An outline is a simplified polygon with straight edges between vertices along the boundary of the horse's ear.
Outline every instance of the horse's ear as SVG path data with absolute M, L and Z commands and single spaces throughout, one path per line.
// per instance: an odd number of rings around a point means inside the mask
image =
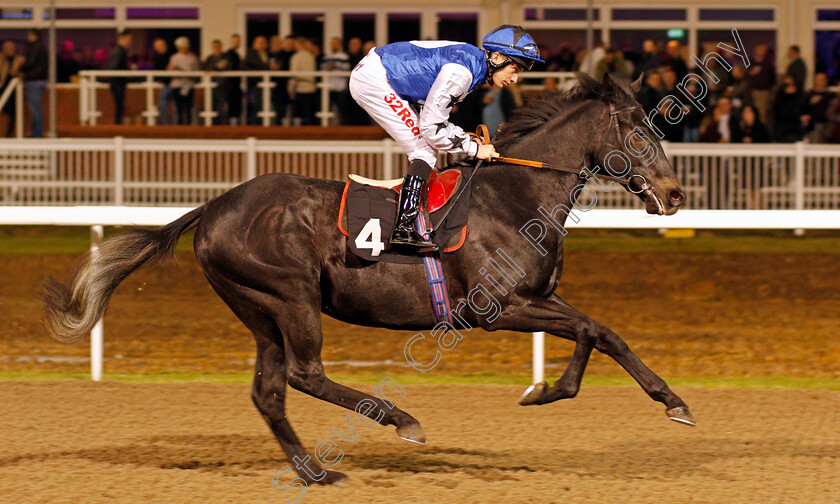
M 604 72 L 602 80 L 602 84 L 607 95 L 608 96 L 616 96 L 617 91 L 619 91 L 617 84 L 608 72 Z
M 644 73 L 642 73 L 635 81 L 631 83 L 631 89 L 635 95 L 639 93 L 641 89 L 641 86 L 643 81 Z

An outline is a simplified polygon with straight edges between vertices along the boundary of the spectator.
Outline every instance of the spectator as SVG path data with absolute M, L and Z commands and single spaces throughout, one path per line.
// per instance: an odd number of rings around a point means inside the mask
M 688 68 L 684 58 L 683 57 L 683 48 L 678 40 L 670 40 L 666 46 L 666 57 L 665 62 L 676 74 L 677 79 L 680 83 L 688 73 Z
M 732 132 L 732 142 L 737 143 L 765 143 L 771 141 L 766 127 L 760 122 L 755 111 L 754 107 L 748 105 L 743 108 Z M 765 185 L 766 170 L 762 160 L 752 157 L 744 160 L 744 175 L 740 183 L 749 199 L 747 205 L 749 209 L 760 209 L 762 205 L 761 187 Z
M 366 42 L 365 43 L 362 48 L 363 54 L 366 55 L 374 48 L 376 47 L 376 43 L 374 41 L 370 40 Z
M 745 106 L 752 105 L 752 86 L 748 74 L 742 65 L 736 64 L 732 70 L 732 79 L 726 93 L 732 98 L 733 104 L 737 109 Z
M 175 93 L 175 100 L 177 124 L 185 125 L 192 123 L 192 114 L 195 79 L 190 77 L 176 77 L 172 79 L 170 86 Z M 171 56 L 168 69 L 176 71 L 195 71 L 199 69 L 199 61 L 195 54 L 191 52 L 189 38 L 182 36 L 176 39 L 174 43 L 177 52 Z
M 732 141 L 732 132 L 735 128 L 731 100 L 727 97 L 720 97 L 711 115 L 707 116 L 701 129 L 701 142 L 728 143 Z
M 768 119 L 773 86 L 775 86 L 776 76 L 775 66 L 771 60 L 769 55 L 767 46 L 759 43 L 756 47 L 751 63 L 751 68 L 749 73 L 753 89 L 752 94 L 752 101 L 756 108 L 761 122 L 766 124 Z
M 270 70 L 270 59 L 268 53 L 268 40 L 263 36 L 257 36 L 252 43 L 252 47 L 246 55 L 244 63 L 244 70 L 251 71 L 265 71 Z M 263 110 L 263 91 L 257 84 L 262 80 L 259 78 L 248 78 L 247 94 L 248 102 L 248 124 L 255 125 L 262 123 L 258 113 Z
M 303 125 L 311 125 L 316 124 L 317 90 L 314 77 L 290 77 L 287 88 L 292 105 L 294 122 Z M 298 37 L 295 41 L 295 53 L 290 60 L 290 72 L 309 72 L 317 70 L 315 55 L 310 51 L 309 41 L 303 37 Z
M 324 57 L 321 63 L 320 69 L 327 71 L 347 71 L 351 70 L 349 56 L 343 50 L 342 39 L 335 37 L 330 40 L 330 53 Z M 338 120 L 339 124 L 343 124 L 345 120 L 347 104 L 344 100 L 348 86 L 349 77 L 333 77 L 328 79 L 330 94 L 330 102 L 336 105 L 338 113 Z
M 827 114 L 832 95 L 828 88 L 828 76 L 824 73 L 818 73 L 815 77 L 814 81 L 815 85 L 805 96 L 802 110 L 803 112 L 801 119 L 803 126 L 807 132 L 806 138 L 812 143 L 823 143 L 826 141 L 828 132 L 828 119 Z
M 829 105 L 827 114 L 828 124 L 828 131 L 829 131 L 827 140 L 832 143 L 840 143 L 840 91 L 838 91 Z
M 353 69 L 366 54 L 363 51 L 363 47 L 362 40 L 357 37 L 353 37 L 348 42 L 348 55 L 351 67 Z
M 660 72 L 649 72 L 646 77 L 638 95 L 637 99 L 646 113 L 656 109 L 660 100 L 665 94 Z
M 2 94 L 15 76 L 17 74 L 20 61 L 17 56 L 17 47 L 13 41 L 8 40 L 3 43 L 2 50 L 0 57 L 0 94 Z M 16 117 L 16 100 L 10 97 L 0 112 L 7 115 L 8 120 L 5 137 L 13 137 L 14 133 Z
M 606 55 L 606 43 L 603 41 L 599 41 L 590 54 L 583 50 L 577 55 L 582 58 L 579 65 L 579 71 L 592 75 L 594 74 L 596 64 Z
M 25 57 L 18 57 L 18 71 L 24 78 L 24 92 L 32 117 L 32 125 L 31 138 L 43 138 L 44 119 L 43 114 L 43 98 L 46 90 L 48 69 L 48 55 L 46 49 L 41 41 L 41 32 L 36 29 L 29 29 L 27 35 L 28 42 Z
M 652 39 L 648 39 L 643 42 L 643 53 L 639 64 L 635 71 L 634 79 L 643 74 L 647 75 L 649 72 L 659 70 L 664 64 L 660 54 L 658 42 Z
M 631 75 L 627 68 L 627 65 L 622 55 L 613 49 L 610 48 L 606 51 L 604 56 L 601 60 L 597 62 L 593 76 L 597 81 L 601 81 L 605 73 L 621 78 L 627 78 Z
M 202 69 L 206 71 L 215 72 L 220 72 L 226 70 L 228 62 L 223 50 L 222 42 L 216 39 L 211 42 L 211 54 L 202 62 Z M 216 84 L 212 91 L 212 96 L 213 108 L 216 115 L 213 122 L 218 125 L 227 123 L 227 119 L 224 115 L 225 111 L 225 98 L 224 79 L 219 77 L 213 77 L 212 81 Z
M 765 125 L 761 123 L 753 106 L 747 105 L 742 108 L 739 118 L 732 133 L 732 143 L 766 143 L 770 141 L 769 133 Z
M 288 71 L 290 58 L 294 53 L 294 36 L 288 36 L 283 39 L 276 37 L 272 37 L 270 57 L 270 68 L 274 70 Z M 275 112 L 275 125 L 288 124 L 287 113 L 288 108 L 290 102 L 287 89 L 288 85 L 288 77 L 274 78 L 275 87 L 272 88 L 272 101 Z
M 686 100 L 684 111 L 686 115 L 682 121 L 683 131 L 682 142 L 698 142 L 700 138 L 700 128 L 702 124 L 704 116 L 704 111 L 708 110 L 709 104 L 709 98 L 708 93 L 704 93 L 698 100 L 698 107 L 692 102 Z M 701 96 L 700 91 L 700 86 L 696 80 L 692 79 L 686 84 L 686 91 L 692 96 Z
M 492 87 L 485 92 L 483 99 L 483 106 L 481 114 L 482 122 L 487 125 L 489 131 L 493 136 L 500 125 L 506 121 L 517 107 L 516 98 L 515 94 L 510 91 L 506 88 L 500 88 Z
M 666 120 L 661 124 L 660 129 L 665 136 L 664 140 L 672 142 L 680 142 L 683 138 L 683 131 L 684 125 L 682 120 L 674 124 Z M 668 67 L 661 73 L 664 90 L 663 95 L 681 96 L 679 92 L 676 88 L 678 82 L 676 72 Z M 678 106 L 678 104 L 672 104 L 666 101 L 660 109 L 660 113 L 664 118 L 671 107 Z
M 794 78 L 789 75 L 785 75 L 782 84 L 778 90 L 775 97 L 774 108 L 774 137 L 777 142 L 795 142 L 801 140 L 802 91 L 796 86 Z
M 726 94 L 729 88 L 731 76 L 729 71 L 722 65 L 718 63 L 717 59 L 712 58 L 708 61 L 707 66 L 708 70 L 717 78 L 717 83 L 704 72 L 703 75 L 706 80 L 711 96 L 711 101 L 713 104 L 717 102 L 718 98 Z
M 61 42 L 61 47 L 57 56 L 57 69 L 56 76 L 57 82 L 68 83 L 66 82 L 71 82 L 72 77 L 78 74 L 81 69 L 81 65 L 72 57 L 75 51 L 75 47 L 73 41 L 65 40 Z
M 795 85 L 797 86 L 800 91 L 804 91 L 804 86 L 807 72 L 805 63 L 800 56 L 800 48 L 796 45 L 791 45 L 788 51 L 788 56 L 789 62 L 785 74 L 793 77 Z
M 241 79 L 236 76 L 231 78 L 226 78 L 224 82 L 226 114 L 229 124 L 234 125 L 238 125 L 241 119 L 242 111 L 242 98 Z M 241 42 L 239 34 L 233 34 L 230 40 L 230 48 L 225 52 L 225 56 L 227 63 L 226 70 L 231 71 L 238 71 L 241 67 L 240 57 L 238 52 Z
M 348 125 L 368 125 L 372 124 L 372 120 L 365 110 L 364 111 L 352 97 L 348 88 L 344 93 L 342 100 L 346 105 L 345 116 L 343 119 L 343 124 Z M 351 68 L 354 68 L 365 55 L 362 51 L 362 40 L 356 36 L 348 41 L 348 55 Z
M 108 55 L 105 70 L 128 70 L 128 49 L 132 40 L 132 35 L 127 31 L 123 31 L 118 34 L 117 43 Z M 123 120 L 125 104 L 126 82 L 126 78 L 120 77 L 112 77 L 110 80 L 110 88 L 114 103 L 114 124 L 122 124 Z
M 575 55 L 568 42 L 562 42 L 558 48 L 558 52 L 554 57 L 549 67 L 549 71 L 559 71 L 568 72 L 573 70 L 575 65 Z
M 169 110 L 170 104 L 175 98 L 174 93 L 170 85 L 171 79 L 168 77 L 158 77 L 154 79 L 162 85 L 158 95 L 158 123 L 162 125 L 173 124 Z M 158 38 L 153 41 L 152 68 L 161 71 L 168 69 L 170 55 L 167 43 L 163 38 Z

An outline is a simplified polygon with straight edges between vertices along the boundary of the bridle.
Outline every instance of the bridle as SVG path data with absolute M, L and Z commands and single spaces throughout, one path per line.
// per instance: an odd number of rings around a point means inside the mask
M 615 182 L 626 186 L 629 191 L 634 194 L 647 194 L 653 192 L 653 188 L 644 176 L 637 174 L 633 174 L 629 176 L 619 177 L 593 172 L 587 169 L 583 169 L 578 174 L 579 178 L 583 180 L 587 180 L 592 176 L 602 180 Z M 631 106 L 620 109 L 616 109 L 614 103 L 609 103 L 609 122 L 602 133 L 596 154 L 603 152 L 605 145 L 608 145 L 607 141 L 607 137 L 614 124 L 615 128 L 615 135 L 618 143 L 609 145 L 621 145 L 620 125 L 617 118 L 620 114 L 638 109 L 638 106 Z M 631 183 L 634 178 L 641 178 L 641 184 L 639 190 L 634 190 Z M 586 164 L 585 153 L 583 164 Z

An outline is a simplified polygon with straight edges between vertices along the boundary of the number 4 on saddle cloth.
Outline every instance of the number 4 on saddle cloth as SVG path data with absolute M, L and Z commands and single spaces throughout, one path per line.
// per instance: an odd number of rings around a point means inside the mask
M 438 322 L 452 323 L 450 304 L 439 252 L 418 253 L 410 248 L 391 248 L 388 242 L 395 225 L 401 179 L 381 181 L 350 175 L 351 180 L 346 183 L 339 210 L 338 225 L 340 231 L 348 237 L 348 245 L 351 252 L 364 260 L 403 263 L 418 263 L 423 262 L 430 290 L 433 311 Z M 419 233 L 428 239 L 432 229 L 431 238 L 444 253 L 454 252 L 462 246 L 466 238 L 470 188 L 462 186 L 476 167 L 463 163 L 439 173 L 433 172 L 430 177 L 427 195 L 422 204 L 416 227 Z
M 345 186 L 338 217 L 338 226 L 341 232 L 346 235 L 349 248 L 353 254 L 367 261 L 379 261 L 410 264 L 423 262 L 425 254 L 419 254 L 411 248 L 390 247 L 389 239 L 395 226 L 400 186 L 402 179 L 386 180 L 377 180 L 351 175 Z M 466 239 L 470 188 L 460 188 L 475 167 L 464 162 L 438 173 L 433 171 L 428 184 L 428 197 L 424 199 L 421 217 L 425 219 L 425 229 L 429 229 L 429 220 L 431 221 L 432 239 L 445 254 L 458 250 Z

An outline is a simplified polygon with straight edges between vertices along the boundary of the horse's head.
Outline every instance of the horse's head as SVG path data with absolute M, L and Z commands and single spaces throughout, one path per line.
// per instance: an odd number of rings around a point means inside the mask
M 672 215 L 686 202 L 685 194 L 681 189 L 672 165 L 663 152 L 658 137 L 650 127 L 643 109 L 634 96 L 640 91 L 642 76 L 632 83 L 616 80 L 605 73 L 603 79 L 605 119 L 596 121 L 602 130 L 594 139 L 592 158 L 594 166 L 600 167 L 600 174 L 629 178 L 624 187 L 639 196 L 645 203 L 646 211 L 651 214 Z

